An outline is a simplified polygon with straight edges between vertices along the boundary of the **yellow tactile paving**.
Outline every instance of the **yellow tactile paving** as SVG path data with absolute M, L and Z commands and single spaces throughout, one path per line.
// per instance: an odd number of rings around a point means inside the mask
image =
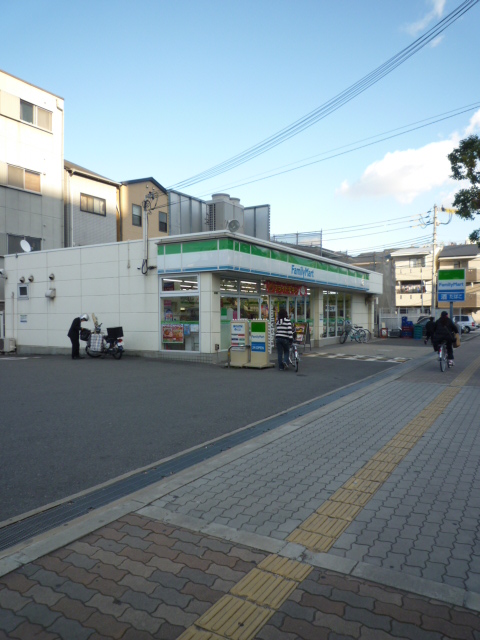
M 363 479 L 355 476 L 351 478 L 343 485 L 345 489 L 351 489 L 359 491 L 366 493 L 372 494 L 381 486 L 381 482 L 374 481 L 367 479 Z
M 196 628 L 192 626 L 187 629 L 177 640 L 226 640 L 224 636 L 220 636 L 211 632 Z
M 376 491 L 428 430 L 459 392 L 461 388 L 480 366 L 480 358 L 476 359 L 442 394 L 427 406 L 385 445 L 351 478 L 327 500 L 301 525 L 288 536 L 287 540 L 301 545 L 315 552 L 327 552 Z M 300 582 L 307 577 L 313 567 L 272 554 L 265 559 L 232 588 L 231 595 L 226 595 L 199 618 L 197 622 L 180 636 L 179 640 L 252 640 L 268 620 L 289 596 Z
M 368 501 L 371 497 L 371 494 L 364 493 L 359 491 L 346 489 L 341 486 L 330 498 L 330 500 L 360 506 L 364 506 Z
M 283 577 L 257 568 L 252 570 L 238 583 L 231 589 L 230 593 L 237 596 L 244 598 L 261 606 L 268 606 L 269 608 L 278 609 L 294 590 L 299 583 Z
M 313 569 L 308 565 L 273 554 L 266 557 L 258 566 L 258 568 L 281 576 L 297 582 L 303 581 Z
M 310 550 L 321 552 L 327 552 L 334 543 L 336 539 L 300 529 L 296 529 L 288 536 L 287 540 L 303 546 Z
M 315 513 L 327 515 L 349 521 L 353 520 L 363 507 L 355 505 L 328 500 L 327 499 Z
M 322 514 L 315 513 L 298 527 L 309 532 L 315 533 L 332 538 L 338 537 L 346 527 L 350 525 L 350 521 L 343 520 L 338 518 L 332 518 Z
M 232 640 L 251 640 L 274 613 L 274 610 L 262 607 L 234 596 L 228 595 L 223 597 L 195 622 L 195 626 L 211 631 Z

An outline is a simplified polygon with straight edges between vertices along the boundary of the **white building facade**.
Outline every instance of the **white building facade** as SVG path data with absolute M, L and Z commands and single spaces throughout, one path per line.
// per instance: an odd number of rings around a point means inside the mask
M 70 348 L 67 332 L 73 318 L 83 313 L 95 313 L 104 328 L 123 326 L 126 351 L 132 354 L 210 362 L 225 359 L 230 345 L 230 324 L 233 319 L 266 319 L 273 328 L 277 312 L 284 307 L 294 321 L 308 324 L 313 345 L 337 340 L 346 319 L 373 329 L 373 301 L 382 289 L 382 275 L 276 244 L 226 232 L 212 232 L 150 240 L 148 246 L 149 257 L 147 275 L 143 275 L 140 268 L 146 250 L 142 241 L 134 241 L 12 255 L 5 257 L 6 285 L 6 338 L 14 338 L 18 353 L 67 353 Z M 270 349 L 274 346 L 271 332 Z
M 20 241 L 26 238 L 33 250 L 49 249 L 63 246 L 64 238 L 63 177 L 64 102 L 62 98 L 4 72 L 0 70 L 0 268 L 5 254 L 20 251 Z M 0 312 L 3 306 L 4 295 L 0 289 Z M 0 280 L 1 288 L 4 282 Z

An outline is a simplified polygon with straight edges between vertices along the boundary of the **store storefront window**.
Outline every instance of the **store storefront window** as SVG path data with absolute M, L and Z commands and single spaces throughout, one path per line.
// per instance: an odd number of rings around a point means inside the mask
M 244 280 L 240 281 L 240 292 L 243 294 L 254 294 L 258 293 L 258 283 L 253 281 L 242 281 Z
M 161 311 L 161 350 L 199 351 L 199 309 L 198 276 L 188 276 L 175 276 L 162 278 L 161 297 L 160 303 Z M 185 295 L 192 291 L 193 295 Z
M 174 276 L 170 278 L 162 278 L 162 291 L 164 292 L 173 291 L 177 292 L 184 291 L 189 291 L 198 290 L 198 276 L 188 276 L 184 277 L 180 276 Z
M 259 318 L 259 297 L 253 298 L 240 298 L 240 319 L 248 319 L 250 320 Z
M 238 297 L 222 296 L 221 299 L 221 315 L 220 328 L 221 332 L 220 349 L 225 350 L 230 347 L 230 321 L 238 319 Z
M 238 292 L 238 288 L 239 284 L 238 280 L 234 279 L 222 278 L 221 281 L 220 286 L 220 290 L 223 292 Z

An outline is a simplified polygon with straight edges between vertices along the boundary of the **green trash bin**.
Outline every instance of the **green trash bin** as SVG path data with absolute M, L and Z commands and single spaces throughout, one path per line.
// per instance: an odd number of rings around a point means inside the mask
M 413 334 L 414 339 L 422 339 L 423 335 L 423 325 L 414 325 L 414 336 Z

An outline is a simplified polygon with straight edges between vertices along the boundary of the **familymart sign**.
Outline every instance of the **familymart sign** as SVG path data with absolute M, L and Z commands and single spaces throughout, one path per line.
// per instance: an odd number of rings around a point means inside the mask
M 438 296 L 438 302 L 465 302 L 465 286 L 466 280 L 465 269 L 453 269 L 451 270 L 440 270 L 438 273 L 438 284 L 437 288 Z

